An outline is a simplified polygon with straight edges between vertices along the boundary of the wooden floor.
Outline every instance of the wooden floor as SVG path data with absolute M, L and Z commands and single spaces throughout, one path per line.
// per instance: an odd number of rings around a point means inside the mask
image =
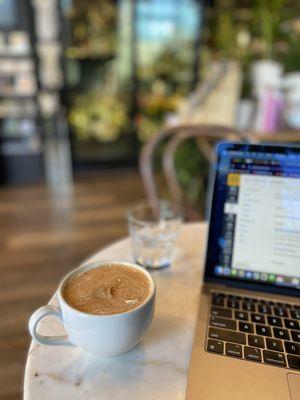
M 27 330 L 27 321 L 33 310 L 46 303 L 63 275 L 91 253 L 117 239 L 127 234 L 125 214 L 128 205 L 144 197 L 142 185 L 137 173 L 130 171 L 100 173 L 78 178 L 70 190 L 52 193 L 43 186 L 15 188 L 0 188 L 0 247 L 1 251 L 0 264 L 1 279 L 0 302 L 0 399 L 11 400 L 21 398 L 24 368 L 27 350 L 30 340 Z

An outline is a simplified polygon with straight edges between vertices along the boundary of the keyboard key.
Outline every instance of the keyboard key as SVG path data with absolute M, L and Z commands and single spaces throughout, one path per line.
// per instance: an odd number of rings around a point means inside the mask
M 235 300 L 227 300 L 227 307 L 235 309 L 239 309 L 240 308 L 240 304 L 239 301 Z
M 295 305 L 294 303 L 293 308 L 296 310 L 300 310 L 300 305 Z
M 248 319 L 248 313 L 243 311 L 235 311 L 235 318 L 240 320 L 244 320 L 247 321 Z
M 256 324 L 256 333 L 259 335 L 268 336 L 272 336 L 271 332 L 271 328 L 265 325 L 262 325 Z
M 248 335 L 248 345 L 250 346 L 263 348 L 265 347 L 264 342 L 264 338 L 260 336 L 252 335 Z
M 254 361 L 260 362 L 262 361 L 261 354 L 261 350 L 257 348 L 244 346 L 244 357 L 249 360 Z
M 239 330 L 243 332 L 249 333 L 253 333 L 254 331 L 253 324 L 246 322 L 244 322 L 240 321 L 239 324 Z
M 276 306 L 280 308 L 291 308 L 291 305 L 288 303 L 276 302 Z
M 243 310 L 247 311 L 251 311 L 255 312 L 255 304 L 250 302 L 243 302 L 242 305 Z
M 299 322 L 295 320 L 285 319 L 284 322 L 285 322 L 285 326 L 286 328 L 299 330 L 300 329 Z
M 243 301 L 246 302 L 254 303 L 258 303 L 258 300 L 256 298 L 248 297 L 243 297 Z
M 282 317 L 288 317 L 288 314 L 286 309 L 279 307 L 274 307 L 274 311 L 275 315 Z
M 300 356 L 300 344 L 286 341 L 285 344 L 285 349 L 287 353 L 298 355 Z
M 215 296 L 221 297 L 224 298 L 226 297 L 226 294 L 218 292 L 213 292 L 212 295 Z
M 278 339 L 266 338 L 266 345 L 269 350 L 279 351 L 283 352 L 284 351 L 282 342 L 279 340 Z
M 275 328 L 274 326 L 273 331 L 274 337 L 277 338 L 282 339 L 289 340 L 289 334 L 287 330 L 285 329 Z
M 266 304 L 270 306 L 274 306 L 276 304 L 272 301 L 268 301 L 270 300 L 266 301 Z
M 265 305 L 258 305 L 258 312 L 264 314 L 271 314 L 271 308 L 269 306 Z
M 230 343 L 226 343 L 225 348 L 225 353 L 230 356 L 235 357 L 241 358 L 242 356 L 242 346 L 237 344 Z
M 243 301 L 246 302 L 253 302 L 253 300 L 256 300 L 250 297 L 243 297 Z
M 290 313 L 292 318 L 300 320 L 300 310 L 290 310 Z
M 300 370 L 300 357 L 299 357 L 292 355 L 287 355 L 287 359 L 288 361 L 289 367 L 297 370 Z
M 221 328 L 235 330 L 237 329 L 237 322 L 234 320 L 227 319 L 218 317 L 212 316 L 210 320 L 210 325 Z
M 269 316 L 267 318 L 268 320 L 268 324 L 274 326 L 281 327 L 282 325 L 281 319 L 279 317 Z
M 215 340 L 209 339 L 208 338 L 207 347 L 207 351 L 215 353 L 223 354 L 223 346 L 224 346 L 222 341 Z
M 239 301 L 241 300 L 241 296 L 235 295 L 228 295 L 228 297 L 230 300 L 234 300 Z
M 234 331 L 224 330 L 216 328 L 209 328 L 209 337 L 215 339 L 222 340 L 235 343 L 246 344 L 246 335 L 243 333 Z
M 292 329 L 291 333 L 292 339 L 297 342 L 300 342 L 300 332 L 294 331 Z
M 286 367 L 286 362 L 284 354 L 267 350 L 263 350 L 263 358 L 264 362 L 270 364 L 279 366 Z
M 224 305 L 224 298 L 217 295 L 213 295 L 212 300 L 212 304 L 216 306 L 220 306 L 223 307 Z
M 223 308 L 213 307 L 211 309 L 211 315 L 222 317 L 228 318 L 232 318 L 232 310 Z
M 264 315 L 256 314 L 251 314 L 251 321 L 254 322 L 258 323 L 265 324 L 265 317 Z

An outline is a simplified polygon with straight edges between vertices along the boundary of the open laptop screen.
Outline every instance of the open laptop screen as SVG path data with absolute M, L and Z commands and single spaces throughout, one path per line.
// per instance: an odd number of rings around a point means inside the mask
M 216 175 L 213 192 L 206 264 L 206 277 L 212 276 L 226 279 L 243 281 L 275 286 L 282 286 L 295 289 L 300 289 L 300 150 L 294 147 L 221 143 L 217 148 L 218 158 L 216 168 Z

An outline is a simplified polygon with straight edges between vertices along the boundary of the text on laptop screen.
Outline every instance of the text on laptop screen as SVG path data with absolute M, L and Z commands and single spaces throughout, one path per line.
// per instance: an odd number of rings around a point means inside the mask
M 289 287 L 300 288 L 300 154 L 275 153 L 231 150 L 226 148 L 220 151 L 215 191 L 217 206 L 214 211 L 215 215 L 213 229 L 216 242 L 214 246 L 214 255 L 208 247 L 208 255 L 213 262 L 215 275 L 220 276 L 285 286 Z

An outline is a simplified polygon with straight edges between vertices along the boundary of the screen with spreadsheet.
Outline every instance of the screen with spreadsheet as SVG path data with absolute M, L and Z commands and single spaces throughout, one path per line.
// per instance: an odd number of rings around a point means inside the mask
M 213 199 L 207 255 L 207 262 L 209 262 L 215 276 L 264 283 L 300 289 L 300 154 L 296 151 L 284 151 L 285 148 L 272 146 L 272 151 L 266 146 L 256 147 L 252 145 L 243 149 L 224 146 L 219 151 Z

